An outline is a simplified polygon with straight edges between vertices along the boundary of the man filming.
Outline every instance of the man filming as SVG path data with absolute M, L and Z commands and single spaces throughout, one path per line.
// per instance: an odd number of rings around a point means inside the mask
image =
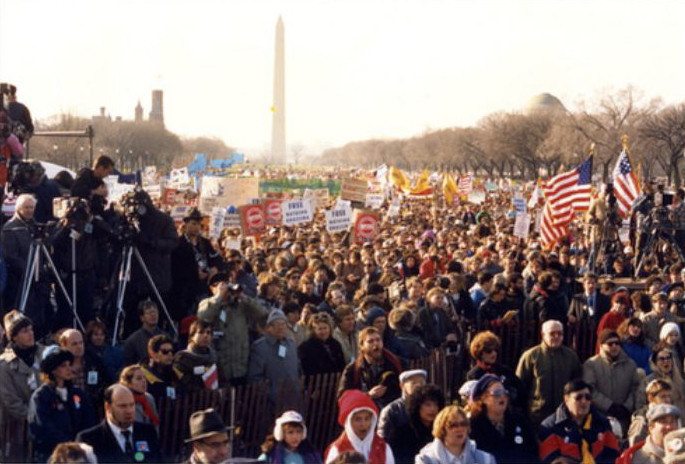
M 608 183 L 605 187 L 604 192 L 592 200 L 588 212 L 587 216 L 590 227 L 591 254 L 590 257 L 590 269 L 598 269 L 608 274 L 612 268 L 613 262 L 619 250 L 618 226 L 620 223 L 620 216 L 618 212 L 612 183 Z
M 89 200 L 93 194 L 103 195 L 99 188 L 102 184 L 98 181 L 102 181 L 108 176 L 114 172 L 115 163 L 109 156 L 101 155 L 96 158 L 92 168 L 84 168 L 79 171 L 71 189 L 71 195 Z

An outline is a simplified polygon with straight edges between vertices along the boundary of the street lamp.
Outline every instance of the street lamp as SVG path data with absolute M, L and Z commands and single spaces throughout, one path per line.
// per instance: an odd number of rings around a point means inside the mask
M 53 160 L 51 161 L 56 161 L 57 155 L 58 147 L 57 145 L 53 145 Z

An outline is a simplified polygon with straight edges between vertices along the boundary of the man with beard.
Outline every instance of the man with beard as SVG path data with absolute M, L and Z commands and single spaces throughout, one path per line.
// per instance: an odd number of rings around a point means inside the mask
M 172 363 L 173 365 L 174 352 L 173 341 L 166 335 L 160 334 L 152 337 L 148 342 L 147 348 L 149 360 L 146 365 L 142 365 L 142 370 L 147 382 L 147 392 L 151 394 L 156 400 L 167 397 L 173 400 L 179 393 L 176 379 L 173 372 Z
M 599 335 L 600 352 L 586 361 L 583 366 L 583 380 L 593 387 L 593 403 L 601 413 L 617 418 L 621 423 L 623 430 L 627 430 L 632 412 L 635 408 L 635 393 L 638 389 L 641 380 L 637 372 L 637 367 L 635 363 L 622 349 L 619 334 L 612 330 L 605 330 Z
M 532 423 L 535 427 L 546 417 L 554 412 L 555 408 L 562 402 L 562 392 L 565 384 L 572 379 L 579 378 L 582 373 L 581 364 L 575 351 L 563 345 L 563 326 L 559 321 L 551 320 L 542 324 L 542 341 L 539 345 L 524 352 L 520 359 L 516 372 L 523 385 L 523 392 L 527 397 L 527 409 Z
M 381 334 L 375 327 L 366 327 L 358 335 L 360 355 L 355 361 L 347 365 L 341 377 L 338 392 L 338 398 L 344 391 L 355 389 L 366 392 L 381 408 L 402 395 L 399 386 L 399 375 L 402 370 L 399 360 L 391 353 L 384 349 Z

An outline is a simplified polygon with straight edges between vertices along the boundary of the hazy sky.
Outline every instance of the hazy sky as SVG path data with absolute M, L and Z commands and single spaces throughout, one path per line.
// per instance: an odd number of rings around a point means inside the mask
M 88 117 L 105 105 L 110 115 L 132 119 L 135 106 L 140 99 L 147 118 L 152 88 L 164 89 L 166 127 L 182 135 L 215 135 L 248 154 L 259 155 L 270 147 L 275 23 L 282 14 L 285 26 L 286 68 L 286 127 L 288 147 L 299 143 L 308 154 L 355 140 L 414 136 L 429 129 L 472 124 L 493 111 L 522 109 L 530 97 L 550 91 L 572 109 L 579 100 L 591 100 L 601 92 L 622 89 L 630 83 L 650 98 L 659 96 L 667 103 L 685 102 L 685 1 L 585 0 L 581 1 L 327 0 L 192 0 L 0 0 L 0 80 L 17 83 L 21 100 L 28 104 L 37 120 L 65 111 Z

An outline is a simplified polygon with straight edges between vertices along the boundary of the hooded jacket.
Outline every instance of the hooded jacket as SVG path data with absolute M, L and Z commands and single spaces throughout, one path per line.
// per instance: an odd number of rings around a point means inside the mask
M 345 428 L 342 433 L 326 450 L 325 462 L 328 463 L 332 461 L 340 454 L 346 451 L 355 451 L 363 454 L 369 464 L 394 464 L 395 462 L 392 450 L 389 446 L 375 431 L 377 422 L 378 410 L 372 399 L 360 390 L 348 390 L 343 393 L 338 402 L 339 412 L 338 423 Z M 372 413 L 371 426 L 366 436 L 361 440 L 354 432 L 351 424 L 352 416 L 359 411 L 368 411 Z

